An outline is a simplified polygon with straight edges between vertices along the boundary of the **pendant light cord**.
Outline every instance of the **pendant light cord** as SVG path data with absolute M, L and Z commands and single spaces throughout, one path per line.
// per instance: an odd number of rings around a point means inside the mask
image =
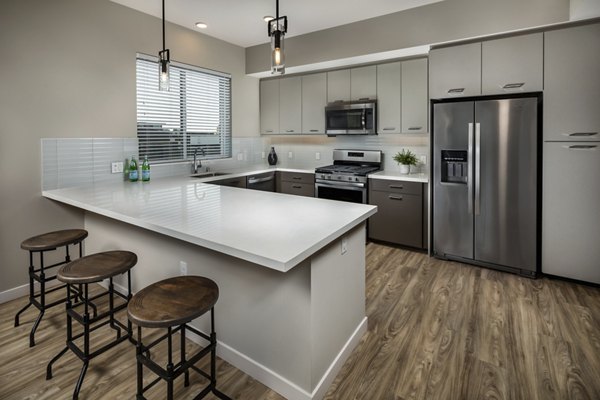
M 278 23 L 279 16 L 279 0 L 276 0 L 276 21 L 278 25 L 279 21 Z
M 163 47 L 163 51 L 164 51 L 166 47 L 165 42 L 165 0 L 162 0 L 162 35 Z

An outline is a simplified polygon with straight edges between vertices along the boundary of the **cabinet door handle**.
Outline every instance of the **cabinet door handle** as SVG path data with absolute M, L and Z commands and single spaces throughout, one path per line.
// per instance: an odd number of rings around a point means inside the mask
M 311 129 L 310 132 L 319 132 L 319 130 L 315 129 Z
M 294 130 L 286 130 L 286 133 L 290 133 L 296 131 Z
M 420 126 L 416 126 L 418 127 L 410 127 L 407 129 L 411 131 L 416 130 L 420 130 L 423 128 Z
M 504 87 L 501 88 L 506 89 L 515 89 L 523 87 L 525 84 L 525 82 L 521 82 L 517 83 L 508 83 L 502 86 Z
M 447 93 L 452 94 L 462 94 L 464 92 L 465 88 L 451 88 L 453 89 L 449 89 Z
M 362 101 L 366 101 L 370 99 L 369 97 L 362 97 L 364 98 L 360 98 L 357 100 Z
M 568 149 L 577 150 L 589 150 L 597 148 L 597 145 L 571 145 L 567 147 Z
M 394 127 L 386 127 L 382 129 L 384 130 L 382 131 L 389 131 L 397 129 Z
M 403 200 L 403 197 L 402 196 L 398 196 L 390 195 L 387 197 L 391 200 L 399 200 L 399 201 Z
M 295 176 L 291 178 L 294 180 L 300 180 L 303 178 L 301 177 Z
M 389 188 L 392 189 L 403 189 L 403 186 L 401 185 L 389 185 Z
M 292 188 L 296 189 L 300 189 L 303 187 L 299 185 L 292 185 Z
M 598 134 L 598 132 L 576 132 L 568 134 L 568 136 L 573 137 L 585 137 L 594 136 Z
M 272 130 L 267 130 L 264 132 L 271 133 L 274 131 Z

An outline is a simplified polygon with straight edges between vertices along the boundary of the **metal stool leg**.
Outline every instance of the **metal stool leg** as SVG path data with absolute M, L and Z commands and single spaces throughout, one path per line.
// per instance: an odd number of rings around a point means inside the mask
M 84 362 L 84 363 L 79 376 L 73 395 L 73 400 L 77 400 L 78 398 L 81 387 L 86 374 L 89 362 Z
M 211 310 L 211 332 L 210 336 L 211 348 L 211 390 L 214 395 L 221 399 L 226 400 L 233 400 L 225 394 L 218 390 L 216 386 L 217 382 L 216 377 L 216 348 L 217 344 L 215 328 L 214 315 L 214 306 Z
M 167 400 L 173 400 L 173 373 L 172 350 L 173 352 L 172 345 L 172 328 L 168 327 L 167 339 L 168 347 L 168 352 L 167 375 L 168 376 L 167 383 Z
M 140 325 L 137 328 L 137 334 L 136 355 L 137 377 L 137 390 L 136 399 L 140 400 L 144 399 L 143 394 L 143 366 L 141 361 L 142 353 L 142 331 Z
M 32 301 L 34 297 L 34 288 L 33 275 L 34 271 L 33 260 L 33 253 L 29 250 L 29 260 L 30 258 L 29 267 L 29 303 L 26 305 L 16 314 L 14 326 L 18 327 L 20 324 L 19 318 L 21 313 L 22 313 L 28 308 L 32 305 Z
M 184 323 L 181 327 L 180 335 L 181 335 L 180 351 L 181 355 L 181 365 L 185 364 L 186 360 L 186 345 L 185 332 L 186 326 Z M 190 385 L 189 376 L 189 369 L 186 369 L 184 373 L 184 386 L 187 387 Z

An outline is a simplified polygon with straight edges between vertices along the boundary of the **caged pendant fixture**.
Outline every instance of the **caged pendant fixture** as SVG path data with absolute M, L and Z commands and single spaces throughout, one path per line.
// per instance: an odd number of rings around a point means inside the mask
M 166 49 L 165 40 L 165 0 L 162 0 L 162 51 L 159 51 L 159 91 L 168 91 L 169 89 L 170 78 L 169 74 L 170 54 L 169 49 Z
M 268 22 L 268 35 L 271 39 L 271 74 L 285 74 L 285 69 L 284 40 L 284 36 L 287 32 L 287 16 L 279 17 L 279 0 L 276 0 L 276 17 Z

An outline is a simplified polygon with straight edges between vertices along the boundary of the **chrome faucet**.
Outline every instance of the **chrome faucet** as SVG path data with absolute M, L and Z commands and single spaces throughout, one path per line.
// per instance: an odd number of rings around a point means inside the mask
M 197 159 L 197 154 L 198 148 L 194 149 L 194 155 L 192 167 L 192 172 L 193 174 L 197 174 L 198 173 L 198 169 L 202 167 L 202 163 L 200 159 Z M 200 148 L 202 155 L 205 156 L 205 152 L 203 148 Z

